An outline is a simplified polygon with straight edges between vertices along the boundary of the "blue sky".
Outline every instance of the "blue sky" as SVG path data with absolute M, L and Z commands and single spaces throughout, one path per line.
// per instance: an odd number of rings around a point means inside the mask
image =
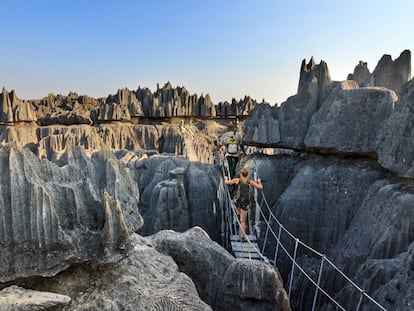
M 413 24 L 414 0 L 297 1 L 261 0 L 150 0 L 146 1 L 118 0 L 2 0 L 0 4 L 1 12 L 0 85 L 10 90 L 14 89 L 19 97 L 25 99 L 38 99 L 50 93 L 67 95 L 71 91 L 95 97 L 103 97 L 116 92 L 118 88 L 127 87 L 135 90 L 138 86 L 147 87 L 154 91 L 158 82 L 161 86 L 169 80 L 173 86 L 184 86 L 193 94 L 209 94 L 214 102 L 241 98 L 248 94 L 259 101 L 263 99 L 272 104 L 279 103 L 296 93 L 301 61 L 313 56 L 318 64 L 323 59 L 328 65 L 333 80 L 343 80 L 353 71 L 359 60 L 367 61 L 371 73 L 384 53 L 395 59 L 407 48 L 414 54 L 414 29 Z

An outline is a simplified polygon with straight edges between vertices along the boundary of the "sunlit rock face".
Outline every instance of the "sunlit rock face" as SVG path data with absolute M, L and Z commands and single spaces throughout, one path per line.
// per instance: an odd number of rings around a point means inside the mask
M 355 67 L 353 74 L 348 74 L 348 80 L 353 80 L 357 82 L 360 87 L 365 87 L 376 86 L 383 87 L 398 92 L 404 84 L 411 79 L 411 52 L 405 49 L 395 61 L 393 61 L 390 55 L 384 55 L 377 64 L 372 74 L 370 73 L 367 63 L 362 61 Z
M 349 74 L 347 80 L 352 80 L 356 82 L 360 87 L 364 87 L 373 86 L 372 76 L 371 73 L 368 68 L 368 64 L 367 62 L 359 61 L 359 63 L 355 68 L 353 74 Z
M 296 147 L 303 146 L 305 137 L 312 115 L 318 110 L 333 87 L 334 83 L 331 79 L 328 67 L 326 63 L 322 61 L 317 65 L 312 57 L 307 65 L 304 59 L 301 66 L 299 84 L 297 94 L 288 98 L 278 109 L 278 116 L 280 136 L 280 145 Z
M 394 105 L 397 99 L 397 95 L 392 91 L 382 88 L 359 88 L 355 82 L 351 81 L 345 81 L 336 87 L 325 101 L 320 109 L 313 115 L 308 128 L 305 140 L 305 144 L 306 148 L 313 148 L 317 150 L 326 150 L 339 153 L 366 154 L 376 154 L 376 138 L 383 124 L 391 115 L 394 109 Z
M 136 125 L 120 123 L 118 124 L 103 124 L 98 127 L 94 127 L 85 125 L 73 126 L 59 126 L 55 125 L 51 126 L 41 127 L 31 125 L 25 126 L 12 126 L 0 128 L 0 141 L 4 144 L 12 142 L 21 147 L 28 147 L 40 157 L 54 161 L 60 158 L 67 146 L 81 146 L 88 153 L 101 150 L 103 148 L 108 148 L 112 150 L 155 150 L 159 153 L 166 153 L 176 155 L 182 154 L 183 142 L 183 138 L 177 126 L 145 125 Z
M 153 247 L 149 241 L 136 234 L 131 234 L 128 241 L 131 246 L 128 252 L 128 256 L 121 258 L 115 263 L 101 263 L 91 262 L 78 264 L 71 267 L 51 278 L 34 278 L 17 280 L 20 286 L 26 288 L 34 288 L 40 291 L 50 291 L 59 293 L 70 300 L 69 304 L 59 306 L 59 310 L 66 311 L 89 310 L 114 310 L 118 311 L 125 310 L 131 311 L 136 310 L 158 310 L 162 311 L 181 310 L 212 311 L 211 307 L 201 300 L 194 284 L 188 276 L 180 271 L 178 266 L 171 257 L 160 253 Z M 2 307 L 0 291 L 0 308 Z
M 225 251 L 216 243 L 210 240 L 207 234 L 200 227 L 195 227 L 181 234 L 170 231 L 160 231 L 149 239 L 157 250 L 171 256 L 182 271 L 192 278 L 202 299 L 212 306 L 214 310 L 290 310 L 290 305 L 279 274 L 272 266 L 264 264 L 257 264 L 247 261 L 239 261 Z
M 129 234 L 139 229 L 143 222 L 138 210 L 139 192 L 129 172 L 108 152 L 94 153 L 90 159 L 85 155 L 82 149 L 76 148 L 65 152 L 66 165 L 59 166 L 49 161 L 41 160 L 26 148 L 21 149 L 11 144 L 11 146 L 0 147 L 0 163 L 1 167 L 0 184 L 0 243 L 1 247 L 0 258 L 0 278 L 2 282 L 17 278 L 36 275 L 49 276 L 65 269 L 73 263 L 91 260 L 103 262 L 115 260 L 128 250 L 127 238 Z
M 31 103 L 19 99 L 14 91 L 8 92 L 4 87 L 0 96 L 0 124 L 11 124 L 15 122 L 33 122 L 38 121 Z
M 408 50 L 404 50 L 401 54 L 394 62 L 390 55 L 384 55 L 380 60 L 376 66 L 372 74 L 372 81 L 374 86 L 381 86 L 395 91 L 399 91 L 402 86 L 411 79 L 411 52 Z
M 16 124 L 22 122 L 34 122 L 41 126 L 57 124 L 62 125 L 96 125 L 115 121 L 126 122 L 135 122 L 143 118 L 197 117 L 234 116 L 246 116 L 258 104 L 255 100 L 248 96 L 240 100 L 232 99 L 231 103 L 226 102 L 214 104 L 208 94 L 199 96 L 191 93 L 184 87 L 174 87 L 168 82 L 161 89 L 158 85 L 157 90 L 153 93 L 147 88 L 139 88 L 135 91 L 124 88 L 118 90 L 116 94 L 97 99 L 84 95 L 80 95 L 71 91 L 67 96 L 50 94 L 46 97 L 36 100 L 20 100 L 14 91 L 8 92 L 4 87 L 0 96 L 0 122 L 7 124 Z
M 245 123 L 245 141 L 252 145 L 262 147 L 291 149 L 304 152 L 364 156 L 377 160 L 380 165 L 402 177 L 414 177 L 413 168 L 413 144 L 411 143 L 414 130 L 411 111 L 414 104 L 413 89 L 413 80 L 409 80 L 411 73 L 411 54 L 408 50 L 403 52 L 397 60 L 389 62 L 389 56 L 385 55 L 377 65 L 375 78 L 367 73 L 366 64 L 362 62 L 358 65 L 355 74 L 348 77 L 354 79 L 340 82 L 331 81 L 326 63 L 315 65 L 313 59 L 307 64 L 303 62 L 301 68 L 301 75 L 297 94 L 287 99 L 281 106 L 267 107 L 258 106 L 250 113 L 250 117 Z M 387 79 L 398 84 L 392 85 L 385 83 Z

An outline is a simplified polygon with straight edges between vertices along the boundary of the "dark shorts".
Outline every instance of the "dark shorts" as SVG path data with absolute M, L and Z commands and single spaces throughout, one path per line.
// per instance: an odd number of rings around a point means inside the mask
M 251 204 L 249 203 L 244 203 L 236 201 L 236 207 L 239 208 L 243 209 L 244 210 L 248 210 L 251 206 Z

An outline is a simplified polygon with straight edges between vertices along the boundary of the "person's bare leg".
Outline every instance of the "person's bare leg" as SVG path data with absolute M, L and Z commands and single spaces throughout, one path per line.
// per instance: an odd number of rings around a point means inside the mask
M 247 220 L 247 212 L 246 210 L 240 209 L 240 214 L 241 232 L 241 236 L 242 238 L 246 238 Z

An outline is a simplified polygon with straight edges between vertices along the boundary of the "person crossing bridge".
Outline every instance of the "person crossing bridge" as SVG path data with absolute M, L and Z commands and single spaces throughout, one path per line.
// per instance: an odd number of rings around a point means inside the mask
M 237 184 L 237 190 L 235 198 L 236 200 L 236 211 L 240 218 L 241 229 L 240 233 L 242 240 L 246 240 L 247 220 L 248 211 L 252 204 L 252 193 L 251 186 L 252 186 L 258 189 L 264 189 L 260 178 L 257 182 L 248 178 L 248 169 L 244 167 L 240 171 L 240 177 L 229 180 L 226 175 L 224 178 L 226 185 L 230 185 Z

